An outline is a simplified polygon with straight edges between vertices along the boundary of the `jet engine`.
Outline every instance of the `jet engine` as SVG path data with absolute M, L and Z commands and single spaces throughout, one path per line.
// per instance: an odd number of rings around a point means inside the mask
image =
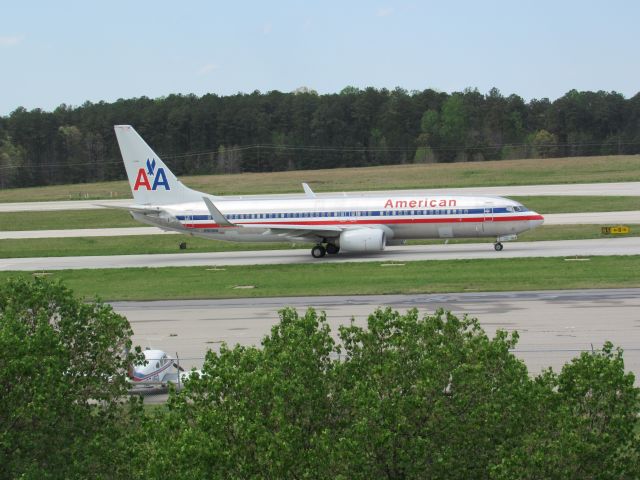
M 341 250 L 356 252 L 363 252 L 380 251 L 384 249 L 386 241 L 385 232 L 379 229 L 373 228 L 362 228 L 343 231 L 340 236 L 339 243 Z

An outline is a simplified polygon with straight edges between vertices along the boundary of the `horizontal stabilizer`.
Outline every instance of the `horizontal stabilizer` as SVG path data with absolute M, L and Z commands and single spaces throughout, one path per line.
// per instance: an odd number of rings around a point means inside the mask
M 128 211 L 130 212 L 146 214 L 151 213 L 157 213 L 164 211 L 159 207 L 147 207 L 138 205 L 124 206 L 112 205 L 98 204 L 94 204 L 94 205 L 105 208 L 112 209 Z

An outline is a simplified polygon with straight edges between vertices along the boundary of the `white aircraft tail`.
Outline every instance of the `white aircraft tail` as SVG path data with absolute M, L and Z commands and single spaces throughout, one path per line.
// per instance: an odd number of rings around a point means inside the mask
M 190 202 L 201 202 L 203 197 L 208 195 L 191 189 L 183 185 L 157 155 L 132 127 L 128 125 L 116 125 L 114 127 L 117 139 L 123 159 L 135 204 L 152 205 L 163 205 Z

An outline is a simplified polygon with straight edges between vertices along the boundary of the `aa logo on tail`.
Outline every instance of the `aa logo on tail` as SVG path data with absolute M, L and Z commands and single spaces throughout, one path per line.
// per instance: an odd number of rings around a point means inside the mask
M 163 186 L 166 191 L 171 190 L 163 167 L 158 167 L 156 172 L 156 163 L 155 158 L 151 160 L 147 159 L 146 164 L 146 172 L 144 168 L 139 169 L 134 186 L 134 191 L 138 191 L 142 187 L 154 191 L 158 189 L 158 187 Z M 153 183 L 150 182 L 150 176 L 153 180 Z

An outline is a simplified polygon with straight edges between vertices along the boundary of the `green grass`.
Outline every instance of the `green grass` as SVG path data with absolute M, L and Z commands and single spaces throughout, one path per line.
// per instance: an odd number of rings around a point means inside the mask
M 307 182 L 317 192 L 340 191 L 408 189 L 482 186 L 616 182 L 640 181 L 640 155 L 584 157 L 477 162 L 444 164 L 416 164 L 345 169 L 334 169 L 265 173 L 251 173 L 228 175 L 213 175 L 182 177 L 183 183 L 197 190 L 222 195 L 302 192 L 301 182 Z M 120 198 L 132 198 L 129 187 L 126 181 L 109 182 L 4 190 L 0 192 L 0 202 L 12 202 Z
M 0 231 L 48 230 L 102 228 L 140 227 L 145 225 L 133 219 L 127 211 L 108 209 L 98 209 L 96 210 L 73 210 L 51 211 L 4 212 L 0 214 Z
M 98 295 L 105 300 L 151 300 L 293 296 L 430 293 L 443 292 L 536 290 L 640 287 L 640 256 L 612 256 L 608 257 L 593 257 L 585 261 L 568 261 L 562 258 L 543 258 L 407 262 L 403 266 L 384 267 L 378 262 L 331 264 L 322 262 L 305 265 L 236 266 L 214 269 L 203 267 L 165 268 L 149 269 L 143 268 L 90 270 L 72 270 L 53 272 L 47 277 L 61 280 L 79 295 L 88 298 Z M 31 277 L 29 272 L 0 272 L 0 282 L 10 277 Z M 237 289 L 233 287 L 249 285 L 256 287 L 252 289 Z
M 640 196 L 635 197 L 623 196 L 517 196 L 519 197 L 508 197 L 520 202 L 530 209 L 543 214 L 568 213 L 607 212 L 618 211 L 633 211 L 640 210 Z
M 37 212 L 10 212 L 0 213 L 0 231 L 44 230 L 99 228 L 138 227 L 145 225 L 132 219 L 127 212 L 119 210 L 100 209 L 98 210 L 76 210 Z M 537 196 L 533 197 L 510 197 L 519 201 L 531 209 L 544 214 L 559 213 L 590 212 L 625 211 L 640 210 L 640 196 L 636 197 L 614 196 L 610 197 L 588 196 Z
M 0 258 L 37 257 L 45 256 L 50 257 L 70 256 L 148 254 L 171 253 L 192 253 L 234 251 L 283 249 L 294 248 L 290 243 L 238 243 L 204 239 L 185 235 L 141 235 L 135 236 L 101 237 L 85 237 L 0 240 Z M 180 250 L 178 245 L 182 242 L 187 242 L 187 250 Z M 306 244 L 296 244 L 298 248 Z
M 300 248 L 310 248 L 311 244 L 299 243 L 294 245 L 287 243 L 241 243 L 217 241 L 182 235 L 142 235 L 138 236 L 96 237 L 47 238 L 39 239 L 15 239 L 0 240 L 0 258 L 50 257 L 73 256 L 182 253 L 193 253 Z M 555 225 L 541 227 L 522 235 L 518 241 L 567 240 L 605 238 L 598 225 Z M 442 244 L 445 240 L 410 240 L 411 245 Z M 484 240 L 476 239 L 452 239 L 447 243 L 475 243 Z M 629 236 L 640 236 L 640 225 L 629 225 L 631 229 Z M 180 242 L 187 242 L 187 250 L 179 250 Z

